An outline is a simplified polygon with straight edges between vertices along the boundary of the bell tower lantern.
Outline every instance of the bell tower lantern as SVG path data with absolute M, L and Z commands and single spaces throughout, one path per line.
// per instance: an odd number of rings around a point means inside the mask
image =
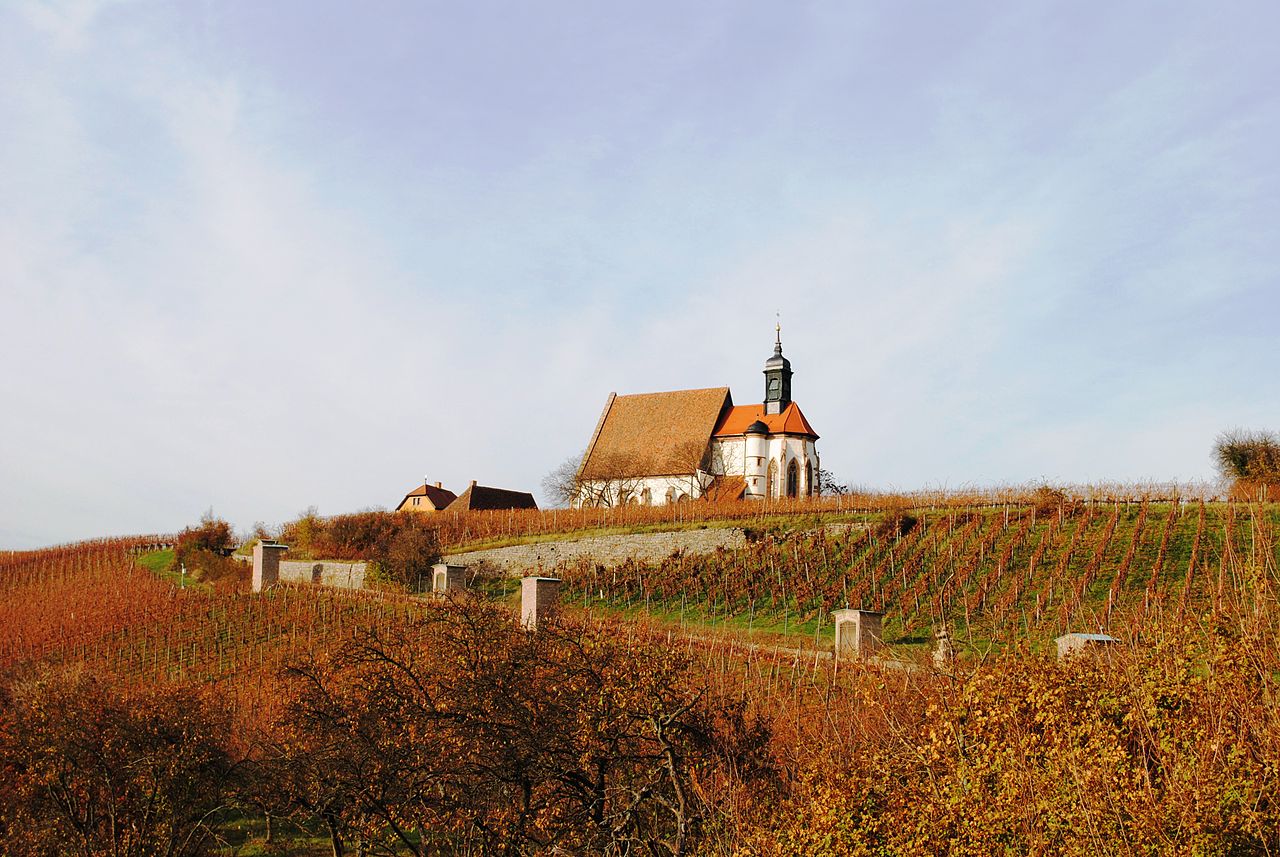
M 780 338 L 780 323 L 776 327 L 775 349 L 772 356 L 766 361 L 764 370 L 765 382 L 765 390 L 764 405 L 766 414 L 779 414 L 791 401 L 791 384 L 792 372 L 789 360 L 783 356 Z

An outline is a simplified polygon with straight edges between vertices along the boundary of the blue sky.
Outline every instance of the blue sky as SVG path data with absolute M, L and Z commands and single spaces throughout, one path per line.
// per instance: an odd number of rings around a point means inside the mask
M 1230 426 L 1280 428 L 1280 167 L 1279 8 L 1272 4 L 549 3 L 17 2 L 0 7 L 0 444 L 0 547 L 18 548 L 104 534 L 177 530 L 211 507 L 241 527 L 283 521 L 311 504 L 330 514 L 393 503 L 426 474 L 458 489 L 470 481 L 532 490 L 553 466 L 585 445 L 607 394 L 730 384 L 739 403 L 757 400 L 779 310 L 797 399 L 820 434 L 823 463 L 848 482 L 878 488 L 1210 478 L 1213 436 Z

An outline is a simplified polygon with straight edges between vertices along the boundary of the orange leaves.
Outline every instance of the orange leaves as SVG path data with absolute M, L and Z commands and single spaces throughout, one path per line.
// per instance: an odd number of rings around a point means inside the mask
M 1199 651 L 1199 662 L 1187 657 L 1188 637 L 1171 637 L 1170 642 L 1143 651 L 1116 649 L 1105 659 L 1077 659 L 1066 664 L 1016 651 L 961 671 L 956 682 L 931 674 L 913 674 L 887 687 L 859 672 L 844 673 L 854 693 L 821 692 L 822 717 L 815 719 L 799 745 L 775 748 L 800 766 L 777 803 L 751 811 L 750 852 L 759 854 L 1050 853 L 1058 854 L 1219 852 L 1229 844 L 1243 853 L 1266 853 L 1280 845 L 1280 786 L 1275 779 L 1280 712 L 1262 703 L 1252 654 L 1230 644 Z

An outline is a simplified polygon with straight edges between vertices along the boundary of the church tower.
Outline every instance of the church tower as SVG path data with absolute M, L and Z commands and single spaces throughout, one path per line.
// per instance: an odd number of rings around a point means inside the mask
M 780 414 L 791 401 L 791 383 L 792 373 L 789 360 L 783 356 L 780 338 L 780 323 L 776 328 L 776 336 L 774 354 L 766 361 L 763 373 L 765 377 L 765 390 L 764 405 L 766 414 Z

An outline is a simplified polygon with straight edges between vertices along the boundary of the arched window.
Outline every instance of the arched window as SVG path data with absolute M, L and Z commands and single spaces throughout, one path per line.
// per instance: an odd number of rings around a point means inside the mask
M 675 493 L 673 487 L 668 487 L 665 496 L 665 503 L 669 505 L 674 502 Z
M 778 465 L 777 460 L 771 459 L 767 471 L 766 488 L 765 497 L 771 499 L 777 496 L 778 470 Z
M 787 467 L 787 478 L 786 487 L 787 497 L 794 498 L 798 496 L 799 486 L 799 470 L 797 461 L 793 458 Z
M 811 461 L 806 462 L 805 475 L 805 492 L 806 496 L 813 496 L 814 492 L 813 479 L 813 465 Z
M 646 487 L 642 492 L 641 501 L 644 506 L 652 506 L 652 493 L 650 488 Z

